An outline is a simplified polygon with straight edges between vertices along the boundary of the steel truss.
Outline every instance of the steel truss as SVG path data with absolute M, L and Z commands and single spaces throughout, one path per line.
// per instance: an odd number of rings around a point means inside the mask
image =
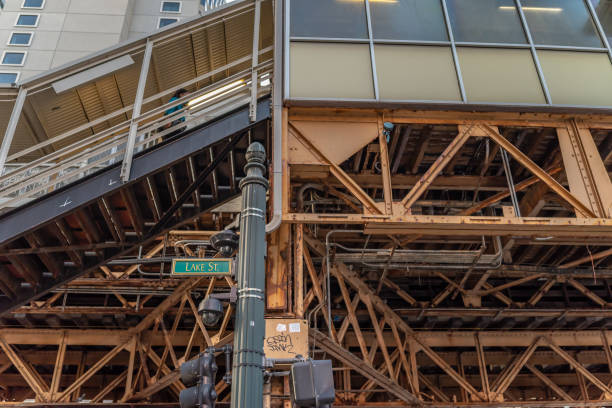
M 609 117 L 541 114 L 387 111 L 293 107 L 285 110 L 283 122 L 283 225 L 268 237 L 266 300 L 268 316 L 309 318 L 312 355 L 334 359 L 337 406 L 525 407 L 612 406 L 612 358 L 610 325 L 612 310 L 610 251 L 612 228 L 610 208 L 612 193 L 606 167 L 612 155 L 612 121 Z M 6 384 L 5 395 L 66 403 L 81 396 L 94 401 L 169 403 L 181 388 L 176 369 L 182 360 L 194 356 L 198 347 L 230 341 L 233 324 L 230 309 L 217 333 L 208 332 L 194 312 L 197 297 L 213 290 L 225 290 L 233 282 L 161 280 L 141 272 L 159 274 L 163 260 L 177 254 L 195 254 L 185 241 L 203 242 L 233 219 L 204 213 L 191 230 L 172 231 L 143 245 L 138 265 L 108 264 L 2 316 L 0 384 Z M 282 406 L 289 392 L 287 380 L 275 379 L 272 385 L 273 405 Z M 502 149 L 508 153 L 512 185 L 508 184 L 500 153 Z M 228 401 L 228 385 L 218 382 L 219 399 Z M 512 188 L 516 194 L 520 217 L 511 201 Z M 55 252 L 49 247 L 35 255 Z

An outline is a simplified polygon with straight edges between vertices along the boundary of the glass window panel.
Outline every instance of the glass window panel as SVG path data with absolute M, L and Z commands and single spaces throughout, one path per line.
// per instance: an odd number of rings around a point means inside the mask
M 18 73 L 0 73 L 0 83 L 8 84 L 15 83 L 17 80 Z
M 24 0 L 23 7 L 24 8 L 42 8 L 43 6 L 44 0 Z
M 612 42 L 612 0 L 590 0 L 595 10 L 599 20 L 601 24 L 608 39 L 608 43 Z
M 461 100 L 458 82 L 451 51 L 449 47 L 435 46 L 381 45 L 375 45 L 375 51 L 377 72 L 380 95 L 381 99 L 396 100 L 426 100 L 457 101 Z
M 17 22 L 18 27 L 19 26 L 35 26 L 37 23 L 39 15 L 29 15 L 21 14 L 23 15 L 19 15 Z
M 178 21 L 178 19 L 176 18 L 160 18 L 159 23 L 159 28 L 165 27 Z
M 374 38 L 381 39 L 433 41 L 444 41 L 448 40 L 443 14 L 440 2 L 436 0 L 397 0 L 393 1 L 370 2 L 373 34 Z
M 530 50 L 523 49 L 506 49 L 490 48 L 458 47 L 458 53 L 465 90 L 469 102 L 484 102 L 518 104 L 542 104 L 546 102 Z
M 525 16 L 535 44 L 548 45 L 593 47 L 602 47 L 601 41 L 597 34 L 595 26 L 583 1 L 579 0 L 523 0 L 522 5 Z
M 177 1 L 166 1 L 162 2 L 162 11 L 165 12 L 179 13 L 181 8 L 181 3 Z
M 2 60 L 2 64 L 19 65 L 23 63 L 25 57 L 25 53 L 21 52 L 5 52 Z
M 365 44 L 321 43 L 292 42 L 290 49 L 290 91 L 291 97 L 354 99 L 374 99 L 372 74 L 369 45 Z
M 518 12 L 515 7 L 514 0 L 446 0 L 450 20 L 455 41 L 462 42 L 507 43 L 527 43 Z
M 367 30 L 365 8 L 364 0 L 292 0 L 290 4 L 291 32 L 291 36 L 308 37 L 349 38 L 368 38 Z
M 539 50 L 538 54 L 553 104 L 596 106 L 612 106 L 612 68 L 607 53 L 599 53 Z
M 29 45 L 31 39 L 32 33 L 13 33 L 10 38 L 9 44 L 14 45 Z

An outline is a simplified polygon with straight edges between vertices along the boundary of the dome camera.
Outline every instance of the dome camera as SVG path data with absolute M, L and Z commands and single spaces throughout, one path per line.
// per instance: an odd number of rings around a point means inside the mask
M 220 300 L 210 296 L 207 297 L 199 304 L 198 311 L 201 315 L 203 322 L 206 326 L 213 326 L 217 324 L 223 314 L 223 306 Z

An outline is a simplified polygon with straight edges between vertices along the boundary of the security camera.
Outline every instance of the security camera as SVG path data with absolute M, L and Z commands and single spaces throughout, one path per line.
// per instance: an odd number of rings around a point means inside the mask
M 218 323 L 220 319 L 223 314 L 223 306 L 220 300 L 214 297 L 208 296 L 199 304 L 198 311 L 201 315 L 203 322 L 206 326 L 214 326 Z

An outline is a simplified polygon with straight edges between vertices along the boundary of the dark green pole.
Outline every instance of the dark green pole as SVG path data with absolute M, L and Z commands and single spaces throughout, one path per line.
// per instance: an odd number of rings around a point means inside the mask
M 240 224 L 240 237 L 237 272 L 238 286 L 238 294 L 234 335 L 233 366 L 231 397 L 231 408 L 263 408 L 263 344 L 265 331 L 264 316 L 265 256 L 266 245 L 265 228 L 266 191 L 269 183 L 263 175 L 265 170 L 265 150 L 262 144 L 255 142 L 249 146 L 246 154 L 247 162 L 245 169 L 246 177 L 239 183 L 242 190 L 242 206 Z

